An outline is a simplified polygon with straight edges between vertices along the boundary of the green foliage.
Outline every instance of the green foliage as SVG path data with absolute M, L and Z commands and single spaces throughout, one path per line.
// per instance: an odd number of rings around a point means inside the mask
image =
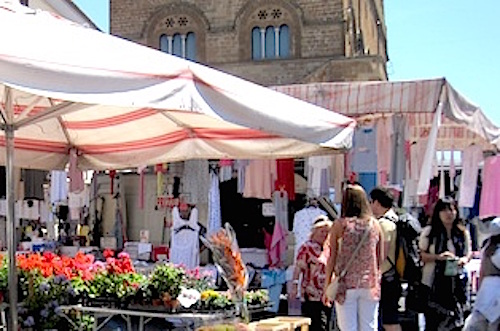
M 183 286 L 188 289 L 194 289 L 201 293 L 201 292 L 215 289 L 215 282 L 210 274 L 206 273 L 200 272 L 199 268 L 192 270 L 187 270 Z
M 250 306 L 256 306 L 265 305 L 269 303 L 269 298 L 268 291 L 264 289 L 259 289 L 261 290 L 251 291 L 245 292 L 244 299 L 246 303 Z
M 5 293 L 5 292 L 8 288 L 8 259 L 4 257 L 2 257 L 2 259 L 0 269 L 0 291 Z
M 223 309 L 223 310 L 232 308 L 236 305 L 230 298 L 228 292 L 220 292 L 212 290 L 208 290 L 201 293 L 201 301 L 199 305 L 202 310 L 216 310 Z
M 20 286 L 24 297 L 22 307 L 19 312 L 23 326 L 30 327 L 34 327 L 41 330 L 59 328 L 66 322 L 60 315 L 59 306 L 73 303 L 76 299 L 76 294 L 69 280 L 62 276 L 56 276 L 46 277 L 42 276 L 40 272 L 34 271 L 29 272 L 23 272 L 20 278 Z
M 145 276 L 135 273 L 113 274 L 108 274 L 106 271 L 95 275 L 94 279 L 82 284 L 82 290 L 89 299 L 104 298 L 115 299 L 122 302 L 127 302 L 136 297 L 138 291 L 147 279 Z
M 156 267 L 153 271 L 149 278 L 149 287 L 151 291 L 153 299 L 157 299 L 162 298 L 162 295 L 166 293 L 170 295 L 173 299 L 177 298 L 181 290 L 180 287 L 183 286 L 186 276 L 184 269 L 174 266 L 170 264 L 164 264 Z

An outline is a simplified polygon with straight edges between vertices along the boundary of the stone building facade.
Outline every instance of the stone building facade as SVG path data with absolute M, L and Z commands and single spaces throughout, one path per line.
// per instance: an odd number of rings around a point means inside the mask
M 170 53 L 200 62 L 263 85 L 275 85 L 331 81 L 387 80 L 386 64 L 387 60 L 386 33 L 383 5 L 383 0 L 110 0 L 110 33 Z

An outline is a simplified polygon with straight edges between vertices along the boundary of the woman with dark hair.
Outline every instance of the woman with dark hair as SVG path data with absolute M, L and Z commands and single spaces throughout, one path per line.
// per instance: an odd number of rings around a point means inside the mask
M 471 259 L 471 243 L 470 234 L 462 224 L 458 214 L 457 202 L 449 196 L 438 200 L 434 208 L 430 225 L 424 228 L 420 237 L 419 246 L 424 264 L 422 275 L 422 283 L 430 288 L 429 305 L 425 314 L 426 326 L 426 331 L 441 330 L 460 330 L 464 323 L 464 307 L 467 302 L 465 273 L 462 268 Z
M 344 191 L 341 210 L 342 217 L 334 223 L 330 235 L 330 255 L 327 261 L 325 291 L 323 302 L 329 306 L 334 299 L 338 325 L 341 331 L 353 331 L 378 330 L 378 305 L 380 297 L 380 283 L 381 277 L 380 266 L 385 257 L 383 250 L 383 237 L 380 226 L 373 216 L 366 193 L 360 185 L 348 184 Z M 338 288 L 334 298 L 327 298 L 326 294 L 328 286 L 337 277 L 339 277 Z M 348 263 L 352 256 L 354 263 Z M 359 250 L 355 250 L 359 245 Z

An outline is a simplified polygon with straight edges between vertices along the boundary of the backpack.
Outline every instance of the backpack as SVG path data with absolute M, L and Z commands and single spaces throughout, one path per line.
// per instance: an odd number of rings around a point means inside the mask
M 390 261 L 395 267 L 400 279 L 411 284 L 419 283 L 421 281 L 423 264 L 421 258 L 418 246 L 418 240 L 422 229 L 419 220 L 407 212 L 399 215 L 399 219 L 396 223 L 396 259 L 395 263 Z

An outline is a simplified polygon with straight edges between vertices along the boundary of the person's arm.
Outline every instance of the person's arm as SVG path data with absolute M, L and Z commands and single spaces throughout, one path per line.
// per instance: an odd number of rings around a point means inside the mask
M 465 230 L 464 235 L 465 243 L 464 252 L 464 256 L 459 258 L 458 264 L 462 266 L 466 264 L 471 260 L 472 256 L 472 244 L 471 237 L 469 231 Z
M 302 245 L 298 252 L 296 261 L 293 273 L 292 282 L 291 289 L 292 287 L 291 294 L 292 298 L 296 299 L 298 292 L 298 287 L 300 286 L 299 281 L 300 275 L 304 273 L 305 272 L 305 268 L 307 265 L 306 249 Z
M 429 236 L 431 228 L 429 226 L 425 228 L 424 229 L 420 235 L 419 241 L 419 245 L 420 253 L 422 260 L 422 262 L 427 263 L 436 262 L 434 261 L 440 260 L 444 260 L 447 258 L 442 254 L 438 254 L 430 253 L 430 247 Z
M 326 273 L 325 290 L 331 282 L 332 277 L 334 273 L 334 269 L 336 262 L 338 250 L 338 241 L 341 236 L 342 231 L 342 227 L 341 222 L 335 222 L 332 228 L 330 235 L 330 255 L 327 262 L 326 269 Z
M 330 254 L 328 258 L 327 263 L 325 270 L 326 275 L 325 276 L 325 283 L 324 287 L 322 300 L 323 304 L 327 306 L 331 306 L 331 302 L 326 296 L 326 291 L 332 280 L 332 276 L 334 275 L 334 270 L 336 263 L 337 256 L 339 247 L 338 241 L 342 236 L 343 227 L 340 220 L 333 223 L 333 225 L 329 237 Z
M 379 234 L 379 239 L 377 245 L 377 258 L 379 270 L 387 256 L 387 252 L 389 247 L 389 242 L 386 242 L 384 237 L 384 233 L 381 228 L 381 226 L 377 223 L 379 222 L 374 222 L 374 226 L 375 226 Z

